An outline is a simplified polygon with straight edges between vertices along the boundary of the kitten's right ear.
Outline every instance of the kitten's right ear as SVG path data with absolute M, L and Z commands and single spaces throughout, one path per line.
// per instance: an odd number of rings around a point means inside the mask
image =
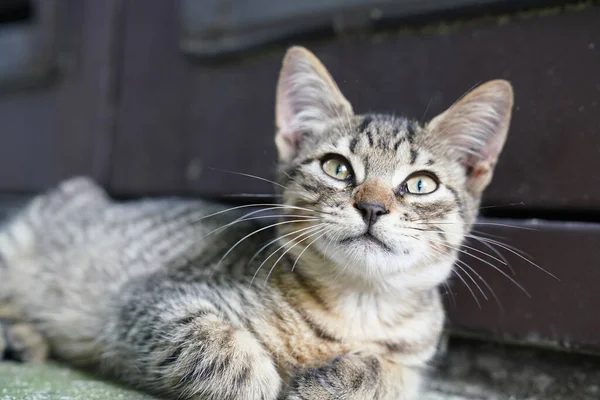
M 513 104 L 513 89 L 509 82 L 502 80 L 495 80 L 486 83 L 476 88 L 466 95 L 446 111 L 432 120 L 429 124 L 429 129 L 450 156 L 463 164 L 467 175 L 467 184 L 470 191 L 480 195 L 490 182 L 492 177 L 494 168 L 505 142 L 510 123 Z
M 292 47 L 286 52 L 279 78 L 276 95 L 276 141 L 280 162 L 290 162 L 296 155 L 304 135 L 317 131 L 328 120 L 338 118 L 345 118 L 353 114 L 351 105 L 344 97 L 326 69 L 316 56 L 306 49 L 301 47 Z

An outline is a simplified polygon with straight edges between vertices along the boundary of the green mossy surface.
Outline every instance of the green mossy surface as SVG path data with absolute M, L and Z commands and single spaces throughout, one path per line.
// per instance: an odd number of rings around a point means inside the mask
M 153 398 L 99 379 L 87 374 L 76 371 L 54 363 L 39 365 L 25 365 L 7 362 L 0 362 L 0 400 L 153 400 Z

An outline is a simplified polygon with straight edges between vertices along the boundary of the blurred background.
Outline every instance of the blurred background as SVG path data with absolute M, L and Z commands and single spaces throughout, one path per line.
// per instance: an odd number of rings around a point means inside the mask
M 512 128 L 493 183 L 484 201 L 478 235 L 488 239 L 468 244 L 489 252 L 492 246 L 509 266 L 474 252 L 462 258 L 483 277 L 474 276 L 469 289 L 458 280 L 446 292 L 453 331 L 457 334 L 585 352 L 600 352 L 600 111 L 600 1 L 474 0 L 0 0 L 0 203 L 4 210 L 72 175 L 91 175 L 118 198 L 164 195 L 202 196 L 240 202 L 272 194 L 269 183 L 223 173 L 219 169 L 237 171 L 273 179 L 276 157 L 273 141 L 275 84 L 283 53 L 290 44 L 306 45 L 324 62 L 357 112 L 388 112 L 425 121 L 439 113 L 475 85 L 494 78 L 506 78 L 514 84 L 516 99 Z

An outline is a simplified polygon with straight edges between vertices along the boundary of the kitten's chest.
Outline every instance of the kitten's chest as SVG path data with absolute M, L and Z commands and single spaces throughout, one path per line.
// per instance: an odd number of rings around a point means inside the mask
M 409 315 L 396 312 L 392 310 L 379 310 L 366 307 L 357 307 L 351 312 L 329 309 L 303 308 L 274 313 L 267 319 L 263 320 L 260 328 L 265 344 L 282 370 L 292 371 L 296 368 L 306 368 L 323 366 L 335 358 L 351 352 L 360 351 L 378 355 L 387 360 L 404 365 L 422 365 L 428 361 L 434 353 L 443 323 L 443 314 L 441 308 L 435 307 L 425 308 Z
M 396 304 L 366 299 L 358 301 L 351 301 L 337 308 L 338 318 L 323 318 L 330 326 L 331 331 L 336 333 L 342 342 L 352 343 L 355 350 L 365 350 L 377 354 L 393 362 L 408 365 L 421 365 L 427 362 L 435 351 L 443 327 L 444 315 L 438 296 L 434 296 L 428 301 L 408 304 L 399 302 Z

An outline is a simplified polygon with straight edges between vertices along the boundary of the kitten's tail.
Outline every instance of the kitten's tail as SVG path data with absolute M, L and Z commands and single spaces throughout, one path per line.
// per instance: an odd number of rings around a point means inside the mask
M 8 268 L 23 258 L 34 254 L 37 241 L 42 237 L 47 237 L 54 234 L 53 230 L 56 226 L 58 221 L 63 223 L 83 215 L 87 209 L 98 209 L 100 204 L 105 204 L 108 200 L 107 194 L 90 179 L 83 177 L 76 177 L 63 182 L 56 188 L 34 198 L 31 202 L 9 219 L 6 223 L 0 224 L 0 268 Z

